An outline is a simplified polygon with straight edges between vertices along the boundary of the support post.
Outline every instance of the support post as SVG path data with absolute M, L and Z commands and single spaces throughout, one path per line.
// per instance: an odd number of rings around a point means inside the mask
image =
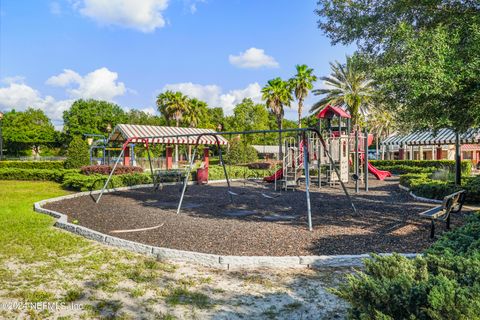
M 123 165 L 126 166 L 130 166 L 130 148 L 128 145 L 125 149 L 123 159 Z
M 166 149 L 166 168 L 167 170 L 171 170 L 173 167 L 173 157 L 172 159 L 173 148 L 171 146 L 167 146 Z
M 405 150 L 403 145 L 401 145 L 399 149 L 399 160 L 404 160 L 405 158 Z
M 365 190 L 367 193 L 369 188 L 368 183 L 368 131 L 365 127 L 364 151 L 364 176 Z
M 311 205 L 310 201 L 309 184 L 310 183 L 309 168 L 308 141 L 307 141 L 305 132 L 303 132 L 303 149 L 304 163 L 305 179 L 306 189 L 305 189 L 307 205 L 307 213 L 309 230 L 311 231 L 313 230 L 311 212 Z
M 359 186 L 358 182 L 359 174 L 359 136 L 358 127 L 355 131 L 355 155 L 354 168 L 355 174 L 357 178 L 355 181 L 355 192 L 358 193 L 359 191 Z
M 443 153 L 442 151 L 442 147 L 440 146 L 441 147 L 437 147 L 436 150 L 436 160 L 442 160 Z
M 460 144 L 460 136 L 458 132 L 456 132 L 455 141 L 455 169 L 456 167 L 455 174 L 455 185 L 457 186 L 461 186 L 461 163 Z

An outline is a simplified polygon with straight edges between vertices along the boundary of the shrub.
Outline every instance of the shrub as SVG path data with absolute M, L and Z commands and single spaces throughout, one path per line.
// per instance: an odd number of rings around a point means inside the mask
M 81 173 L 86 175 L 97 174 L 109 175 L 113 167 L 114 166 L 108 165 L 92 165 L 88 166 L 84 166 L 80 168 Z M 141 167 L 129 166 L 124 166 L 118 165 L 115 170 L 114 175 L 126 174 L 135 173 L 143 173 L 143 169 Z
M 233 140 L 230 145 L 230 148 L 223 158 L 226 164 L 244 164 L 258 160 L 258 154 L 256 150 L 250 145 L 246 145 L 242 142 L 238 140 Z
M 434 167 L 420 167 L 404 165 L 380 165 L 376 168 L 383 170 L 389 171 L 394 174 L 398 174 L 417 173 L 431 173 L 433 172 L 438 168 Z
M 59 170 L 39 169 L 32 169 L 10 168 L 0 168 L 0 180 L 42 180 L 49 181 L 62 182 L 64 175 L 69 173 L 78 172 L 77 170 L 67 170 L 63 169 Z
M 352 319 L 478 319 L 480 314 L 480 216 L 477 212 L 466 225 L 446 234 L 426 252 L 425 257 L 420 257 L 410 260 L 399 255 L 384 257 L 376 255 L 365 261 L 365 271 L 347 276 L 347 281 L 331 291 L 349 302 L 351 307 L 349 312 Z
M 372 165 L 379 167 L 392 166 L 403 165 L 411 167 L 428 167 L 443 168 L 453 172 L 455 171 L 455 160 L 371 160 Z M 462 175 L 463 174 L 467 176 L 471 175 L 472 164 L 469 160 L 464 160 L 461 164 Z
M 65 175 L 63 180 L 62 187 L 72 190 L 81 191 L 97 190 L 101 189 L 109 176 L 97 174 L 85 175 L 78 173 L 71 173 Z M 128 174 L 113 176 L 109 184 L 108 188 L 116 188 L 120 187 L 137 185 L 142 184 L 148 184 L 152 183 L 151 176 L 146 174 Z
M 32 169 L 47 169 L 51 170 L 56 169 L 61 170 L 59 169 L 64 169 L 64 166 L 65 162 L 63 161 L 0 161 L 0 168 L 9 168 Z
M 65 162 L 65 168 L 79 168 L 88 165 L 90 161 L 89 154 L 89 148 L 87 142 L 80 137 L 76 135 L 70 143 L 68 147 L 67 154 L 67 159 Z
M 466 190 L 467 194 L 466 198 L 468 202 L 475 203 L 480 203 L 480 176 L 475 176 L 477 177 L 472 177 L 467 179 L 464 184 L 464 189 Z

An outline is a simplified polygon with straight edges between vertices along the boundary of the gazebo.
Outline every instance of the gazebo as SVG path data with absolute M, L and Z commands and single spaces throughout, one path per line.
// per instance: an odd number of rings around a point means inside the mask
M 209 146 L 218 144 L 215 137 L 210 135 L 201 136 L 199 140 L 197 138 L 201 134 L 216 133 L 216 130 L 208 129 L 177 127 L 161 126 L 119 124 L 115 126 L 106 143 L 124 143 L 128 141 L 132 144 L 136 143 L 163 144 L 167 145 L 166 152 L 166 161 L 167 169 L 173 168 L 173 146 L 177 145 L 195 145 L 198 140 L 198 144 Z M 130 145 L 125 148 L 123 162 L 124 165 L 131 165 L 134 156 Z M 227 145 L 228 141 L 219 134 L 218 138 L 220 145 Z M 204 148 L 204 154 L 208 160 L 208 148 Z

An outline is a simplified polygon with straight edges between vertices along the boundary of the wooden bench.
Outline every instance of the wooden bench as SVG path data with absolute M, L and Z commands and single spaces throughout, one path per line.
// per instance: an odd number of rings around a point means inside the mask
M 419 215 L 424 218 L 427 218 L 431 220 L 431 227 L 430 238 L 433 239 L 435 232 L 435 220 L 446 222 L 446 229 L 449 230 L 450 228 L 450 217 L 451 213 L 459 213 L 462 209 L 465 199 L 466 193 L 464 189 L 444 197 L 442 204 L 438 206 L 420 213 Z

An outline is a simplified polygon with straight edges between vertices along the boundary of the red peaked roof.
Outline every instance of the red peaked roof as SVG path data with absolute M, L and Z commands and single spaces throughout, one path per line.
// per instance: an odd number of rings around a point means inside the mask
M 340 107 L 339 106 L 335 106 L 327 105 L 323 110 L 318 113 L 317 118 L 331 118 L 335 115 L 342 118 L 351 118 L 351 116 L 344 110 Z

